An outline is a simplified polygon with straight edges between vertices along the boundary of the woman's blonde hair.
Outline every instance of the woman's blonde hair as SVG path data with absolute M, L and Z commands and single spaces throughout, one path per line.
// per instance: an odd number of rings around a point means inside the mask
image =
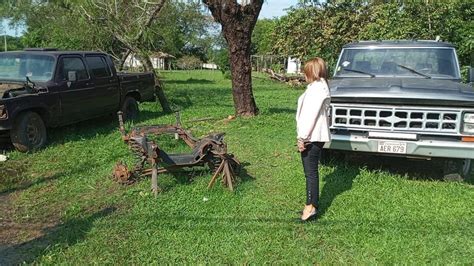
M 304 68 L 304 72 L 306 80 L 306 81 L 310 83 L 316 81 L 320 81 L 322 77 L 325 80 L 327 80 L 327 70 L 325 61 L 321 58 L 317 57 L 306 62 Z

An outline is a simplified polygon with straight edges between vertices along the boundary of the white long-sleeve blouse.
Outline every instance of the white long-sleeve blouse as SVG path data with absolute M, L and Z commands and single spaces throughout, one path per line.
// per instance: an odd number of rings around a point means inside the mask
M 306 91 L 298 98 L 298 106 L 296 115 L 297 129 L 297 138 L 305 141 L 316 142 L 328 142 L 331 140 L 331 136 L 329 126 L 329 117 L 330 97 L 330 92 L 327 83 L 323 78 L 319 81 L 315 81 L 309 84 L 308 85 Z

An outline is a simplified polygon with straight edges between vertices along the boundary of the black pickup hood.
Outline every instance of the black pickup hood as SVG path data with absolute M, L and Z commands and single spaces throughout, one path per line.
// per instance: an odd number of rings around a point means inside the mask
M 474 107 L 474 89 L 470 86 L 453 80 L 415 78 L 384 78 L 377 77 L 373 78 L 340 78 L 334 79 L 329 82 L 333 102 L 356 103 L 398 104 L 412 105 L 446 106 L 457 107 Z

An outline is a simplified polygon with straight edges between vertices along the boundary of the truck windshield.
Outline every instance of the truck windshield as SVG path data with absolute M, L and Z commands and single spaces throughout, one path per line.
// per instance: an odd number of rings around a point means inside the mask
M 27 76 L 32 81 L 38 81 L 42 82 L 46 81 L 51 80 L 54 71 L 53 70 L 55 60 L 54 57 L 47 55 L 23 54 L 6 53 L 0 54 L 0 80 L 17 81 L 25 81 Z
M 335 77 L 366 77 L 369 75 L 375 76 L 398 77 L 439 78 L 450 79 L 459 79 L 459 70 L 454 49 L 450 48 L 430 48 L 424 47 L 402 48 L 368 48 L 347 48 L 343 50 L 336 69 Z

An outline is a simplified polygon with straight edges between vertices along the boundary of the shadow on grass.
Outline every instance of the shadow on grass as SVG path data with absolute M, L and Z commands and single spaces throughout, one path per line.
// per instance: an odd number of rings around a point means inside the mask
M 110 134 L 111 132 L 118 131 L 119 125 L 117 114 L 112 114 L 105 116 L 61 127 L 49 129 L 49 142 L 51 146 L 62 144 L 68 142 L 81 141 Z M 165 115 L 163 112 L 155 112 L 141 109 L 139 117 L 133 124 L 136 125 L 155 118 Z
M 94 118 L 76 123 L 55 128 L 48 128 L 48 141 L 47 146 L 53 146 L 63 144 L 67 142 L 78 141 L 82 141 L 86 139 L 90 139 L 102 135 L 107 135 L 114 131 L 118 131 L 119 126 L 117 113 Z M 134 121 L 135 125 L 166 115 L 164 112 L 156 111 L 141 110 L 138 119 Z M 10 141 L 9 137 L 6 135 L 0 135 L 0 151 L 12 151 L 14 148 Z M 189 105 L 185 105 L 186 108 L 192 105 L 192 101 L 187 104 Z
M 320 198 L 320 217 L 324 214 L 330 206 L 335 197 L 347 190 L 351 189 L 354 178 L 359 174 L 361 165 L 367 169 L 373 171 L 385 171 L 389 173 L 402 176 L 409 180 L 425 180 L 429 181 L 436 180 L 443 180 L 443 175 L 442 164 L 435 160 L 434 161 L 410 159 L 398 157 L 377 156 L 368 154 L 354 153 L 346 153 L 342 154 L 338 154 L 337 159 L 327 163 L 336 169 L 329 175 L 324 177 L 325 184 L 322 190 Z M 472 178 L 464 181 L 469 184 L 473 184 Z
M 270 107 L 266 113 L 271 114 L 296 114 L 296 109 L 286 108 L 279 108 L 271 107 L 271 109 Z
M 62 224 L 43 229 L 43 235 L 30 241 L 10 246 L 2 247 L 0 245 L 0 265 L 17 265 L 23 263 L 30 263 L 41 256 L 49 247 L 53 247 L 58 245 L 63 246 L 71 246 L 82 241 L 93 226 L 95 221 L 101 218 L 109 215 L 116 211 L 116 207 L 107 207 L 85 218 L 74 218 L 69 220 Z
M 193 105 L 193 101 L 190 99 L 192 98 L 191 93 L 190 93 L 186 90 L 182 90 L 174 92 L 172 101 L 171 99 L 170 101 L 170 105 L 171 105 L 173 110 L 176 111 L 181 111 L 190 107 Z
M 108 115 L 77 123 L 66 126 L 55 128 L 49 129 L 48 135 L 49 141 L 49 145 L 53 146 L 66 143 L 67 142 L 81 141 L 93 138 L 99 136 L 103 135 L 107 135 L 114 130 L 118 129 L 118 119 L 116 115 Z
M 331 205 L 335 198 L 339 195 L 352 188 L 353 181 L 359 173 L 359 169 L 355 167 L 351 167 L 347 165 L 337 164 L 336 165 L 334 161 L 329 163 L 331 165 L 335 167 L 334 171 L 327 175 L 323 177 L 325 183 L 321 191 L 319 202 L 318 215 L 320 217 L 324 215 Z
M 146 121 L 149 120 L 155 119 L 160 117 L 166 115 L 166 113 L 162 111 L 161 112 L 157 112 L 145 110 L 140 110 L 140 113 L 138 119 L 133 123 L 141 123 Z M 116 115 L 114 115 L 114 118 L 113 120 L 116 124 L 118 128 L 118 116 Z
M 336 168 L 330 175 L 324 177 L 325 184 L 321 192 L 319 215 L 323 216 L 335 198 L 340 194 L 352 188 L 353 181 L 360 171 L 361 166 L 365 167 L 369 170 L 374 171 L 385 171 L 391 174 L 395 174 L 403 176 L 411 180 L 427 180 L 442 179 L 442 169 L 436 162 L 423 160 L 411 160 L 406 158 L 378 156 L 360 153 L 335 153 L 331 152 L 331 161 L 326 163 Z
M 48 171 L 44 173 L 28 170 L 29 164 L 27 160 L 22 160 L 18 161 L 10 160 L 0 165 L 0 197 L 6 197 L 13 193 L 24 191 L 36 186 L 43 187 L 55 182 L 57 180 L 62 179 L 69 174 L 77 175 L 87 169 L 99 167 L 99 164 L 87 162 L 81 163 L 75 163 L 74 165 L 60 171 Z
M 187 85 L 200 84 L 215 84 L 215 81 L 206 79 L 201 79 L 189 78 L 185 80 L 167 80 L 166 79 L 165 84 L 183 84 Z
M 158 174 L 158 182 L 160 189 L 164 192 L 168 191 L 178 185 L 186 185 L 191 184 L 195 177 L 197 177 L 209 174 L 209 170 L 203 167 L 191 168 L 187 167 L 185 168 L 178 169 L 171 171 L 167 172 L 166 175 Z M 151 176 L 146 177 L 149 182 L 151 182 Z
M 359 166 L 365 166 L 370 170 L 379 171 L 381 170 L 393 174 L 404 176 L 408 179 L 413 180 L 443 180 L 443 165 L 437 160 L 431 160 L 433 161 L 418 159 L 410 159 L 399 157 L 380 156 L 361 153 L 346 153 L 344 161 L 350 165 L 361 167 Z
M 20 175 L 14 176 L 16 175 L 3 175 L 3 169 L 0 169 L 0 176 L 5 176 L 8 178 L 1 181 L 3 189 L 0 187 L 0 197 L 11 193 L 26 190 L 31 187 L 56 180 L 61 177 L 62 177 L 63 173 L 57 173 L 50 175 L 43 176 L 32 181 L 28 180 L 27 181 L 19 180 L 19 181 L 14 177 L 21 177 Z
M 246 162 L 241 162 L 241 166 L 239 171 L 237 175 L 240 179 L 240 182 L 247 182 L 254 181 L 255 179 L 255 177 L 251 176 L 246 169 L 247 166 L 251 165 L 250 163 Z
M 158 184 L 160 188 L 163 192 L 171 190 L 174 186 L 179 185 L 186 185 L 191 184 L 195 177 L 206 176 L 212 176 L 213 172 L 209 168 L 205 166 L 196 166 L 195 168 L 189 167 L 178 168 L 165 173 L 166 174 L 158 174 Z M 234 188 L 237 187 L 241 183 L 249 182 L 255 180 L 255 178 L 249 174 L 245 168 L 245 166 L 251 165 L 245 162 L 240 164 L 242 166 L 236 175 L 237 179 L 236 184 L 234 184 Z M 146 180 L 151 183 L 151 176 L 142 176 L 136 181 Z M 219 176 L 217 183 L 218 183 L 222 180 Z

